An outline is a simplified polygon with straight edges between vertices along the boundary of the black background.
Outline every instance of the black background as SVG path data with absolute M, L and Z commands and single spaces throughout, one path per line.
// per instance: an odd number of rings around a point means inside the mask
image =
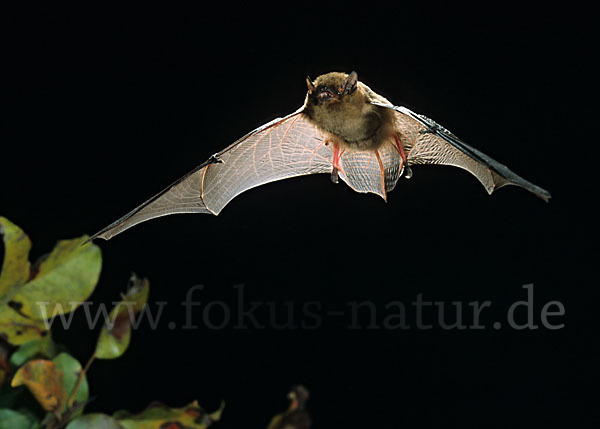
M 249 3 L 197 7 L 33 8 L 5 13 L 4 68 L 10 72 L 2 81 L 3 98 L 0 213 L 22 227 L 34 241 L 33 259 L 50 250 L 56 240 L 94 233 L 248 131 L 301 106 L 306 90 L 303 77 L 333 71 L 357 71 L 360 79 L 388 99 L 435 119 L 466 141 L 552 193 L 550 205 L 519 188 L 507 187 L 490 197 L 469 173 L 448 167 L 417 167 L 413 179 L 401 181 L 386 203 L 374 195 L 360 195 L 322 175 L 286 180 L 241 194 L 218 217 L 177 215 L 146 222 L 107 242 L 98 241 L 103 253 L 103 271 L 92 301 L 111 303 L 124 290 L 131 270 L 151 280 L 151 302 L 167 301 L 158 330 L 144 326 L 134 333 L 131 346 L 121 359 L 95 362 L 88 377 L 95 398 L 87 410 L 110 412 L 123 408 L 138 412 L 155 399 L 177 407 L 196 399 L 211 410 L 224 398 L 227 404 L 221 427 L 266 427 L 270 417 L 288 406 L 284 395 L 295 382 L 308 386 L 314 427 L 513 427 L 527 424 L 564 426 L 591 422 L 585 389 L 596 385 L 590 369 L 595 334 L 591 310 L 597 281 L 585 275 L 591 232 L 584 223 L 588 200 L 581 164 L 589 154 L 586 127 L 592 111 L 579 101 L 589 88 L 585 80 L 591 20 L 585 10 L 504 3 L 483 8 L 449 3 L 429 6 L 302 2 L 287 3 L 278 7 Z M 245 301 L 273 301 L 284 319 L 286 302 L 293 302 L 298 321 L 303 303 L 317 300 L 328 310 L 348 310 L 347 302 L 369 300 L 376 304 L 380 323 L 387 303 L 398 299 L 407 305 L 409 330 L 349 330 L 350 317 L 326 317 L 316 330 L 233 329 L 237 307 L 236 284 L 244 284 Z M 485 330 L 443 330 L 436 321 L 432 330 L 416 330 L 411 304 L 420 293 L 425 301 L 463 302 L 465 323 L 470 324 L 469 302 L 491 300 L 492 306 L 481 314 Z M 508 306 L 527 297 L 522 285 L 534 283 L 535 323 L 545 302 L 561 301 L 567 314 L 551 321 L 566 324 L 563 329 L 514 330 L 505 323 Z M 224 330 L 182 330 L 185 317 L 181 305 L 190 286 L 205 285 L 193 297 L 204 304 L 221 299 L 232 309 L 233 321 Z M 73 329 L 55 333 L 84 362 L 92 351 L 98 330 L 87 331 L 83 315 L 77 312 Z M 194 310 L 194 323 L 202 325 L 202 305 Z M 256 317 L 267 325 L 270 317 L 263 307 Z

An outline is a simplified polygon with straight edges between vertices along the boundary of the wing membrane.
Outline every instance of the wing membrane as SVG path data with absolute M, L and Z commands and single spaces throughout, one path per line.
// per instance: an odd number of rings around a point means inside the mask
M 211 158 L 159 193 L 123 217 L 94 235 L 90 239 L 99 238 L 108 239 L 141 222 L 157 217 L 179 213 L 211 213 L 217 215 L 234 197 L 251 188 L 274 181 L 302 175 L 332 172 L 332 152 L 324 143 L 325 138 L 321 131 L 314 126 L 300 109 L 285 117 L 276 119 L 251 132 Z
M 465 143 L 449 131 L 424 115 L 417 114 L 402 106 L 395 106 L 381 102 L 375 102 L 375 104 L 395 110 L 398 129 L 402 143 L 407 153 L 407 161 L 408 165 L 428 164 L 451 165 L 467 170 L 476 177 L 490 194 L 495 190 L 507 185 L 514 185 L 519 186 L 531 192 L 546 201 L 550 199 L 550 193 L 517 175 L 504 165 Z
M 387 198 L 387 193 L 393 190 L 400 176 L 401 171 L 400 167 L 401 163 L 401 158 L 396 148 L 390 143 L 385 143 L 379 148 L 377 152 L 371 151 L 347 150 L 341 157 L 341 164 L 343 169 L 340 173 L 340 177 L 354 190 L 358 192 L 365 193 L 370 192 L 378 195 L 385 199 Z

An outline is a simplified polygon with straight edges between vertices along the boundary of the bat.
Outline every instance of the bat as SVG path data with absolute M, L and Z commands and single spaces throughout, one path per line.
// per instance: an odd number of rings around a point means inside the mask
M 135 225 L 153 218 L 180 213 L 203 213 L 217 215 L 235 197 L 246 190 L 271 182 L 307 174 L 328 173 L 335 184 L 340 178 L 356 192 L 377 194 L 385 200 L 401 177 L 411 178 L 413 166 L 427 164 L 449 165 L 459 167 L 473 174 L 490 194 L 497 189 L 507 185 L 514 185 L 524 188 L 547 202 L 551 197 L 549 192 L 520 177 L 505 166 L 467 144 L 436 122 L 405 107 L 394 105 L 359 81 L 356 71 L 349 74 L 332 72 L 320 76 L 314 81 L 307 77 L 306 82 L 308 89 L 304 103 L 298 110 L 259 127 L 239 139 L 127 214 L 92 236 L 90 240 L 97 238 L 109 239 Z

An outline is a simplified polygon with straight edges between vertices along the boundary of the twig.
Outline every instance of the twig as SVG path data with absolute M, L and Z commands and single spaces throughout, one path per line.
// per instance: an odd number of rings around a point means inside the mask
M 69 397 L 67 402 L 68 408 L 71 408 L 75 399 L 76 394 L 84 378 L 92 363 L 96 357 L 96 352 L 94 352 L 80 373 L 76 383 Z

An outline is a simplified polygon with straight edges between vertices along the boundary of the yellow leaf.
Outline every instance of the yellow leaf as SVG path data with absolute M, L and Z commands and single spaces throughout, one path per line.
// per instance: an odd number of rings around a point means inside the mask
M 60 241 L 53 250 L 36 268 L 33 277 L 28 257 L 32 242 L 21 229 L 7 219 L 0 216 L 0 234 L 4 242 L 5 253 L 0 274 L 0 335 L 13 345 L 20 345 L 30 340 L 42 338 L 48 329 L 44 321 L 45 317 L 62 314 L 75 308 L 70 302 L 79 303 L 87 298 L 93 290 L 98 280 L 101 266 L 100 248 L 92 244 L 81 246 L 88 236 L 77 239 Z
M 25 385 L 45 411 L 55 411 L 61 407 L 66 399 L 66 394 L 63 388 L 62 383 L 63 374 L 52 361 L 46 360 L 34 360 L 28 362 L 18 370 L 12 380 L 11 385 L 13 387 Z
M 182 408 L 170 408 L 160 403 L 152 403 L 147 409 L 140 413 L 134 415 L 124 411 L 117 412 L 113 417 L 126 429 L 152 429 L 167 428 L 206 429 L 214 422 L 220 419 L 221 413 L 224 407 L 223 402 L 217 411 L 209 414 L 195 401 Z
M 0 216 L 0 234 L 3 238 L 5 250 L 4 260 L 2 264 L 2 270 L 0 273 L 0 301 L 9 299 L 11 294 L 19 287 L 28 281 L 30 273 L 30 265 L 28 257 L 31 246 L 31 242 L 28 236 L 17 226 L 5 218 Z
M 35 320 L 27 318 L 21 315 L 8 306 L 0 304 L 0 332 L 6 339 L 10 343 L 14 345 L 21 345 L 30 340 L 42 338 L 47 330 L 43 321 Z

